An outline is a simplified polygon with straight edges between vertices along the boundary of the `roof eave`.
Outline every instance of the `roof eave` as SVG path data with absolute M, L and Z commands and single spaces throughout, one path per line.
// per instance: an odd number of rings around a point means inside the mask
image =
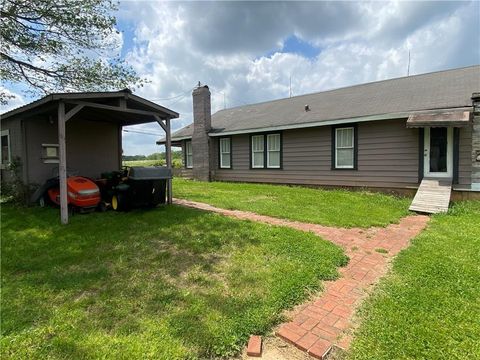
M 192 136 L 185 136 L 183 137 L 175 137 L 177 138 L 172 137 L 171 141 L 174 142 L 176 142 L 184 140 L 188 140 L 192 138 Z M 166 139 L 160 139 L 155 143 L 158 145 L 162 145 L 166 143 Z
M 17 115 L 31 110 L 48 103 L 49 102 L 64 100 L 73 100 L 89 98 L 113 98 L 122 97 L 136 101 L 155 110 L 165 114 L 169 119 L 177 118 L 179 117 L 179 113 L 132 94 L 130 91 L 124 90 L 111 92 L 92 92 L 70 93 L 58 93 L 50 94 L 30 103 L 11 110 L 1 115 L 1 119 L 7 119 Z
M 473 107 L 470 106 L 464 107 L 441 109 L 431 109 L 416 111 L 410 111 L 382 114 L 348 118 L 311 122 L 298 124 L 274 126 L 258 128 L 247 129 L 216 132 L 210 132 L 208 136 L 214 137 L 218 137 L 232 135 L 246 134 L 260 132 L 278 131 L 285 130 L 306 128 L 326 126 L 344 124 L 361 122 L 374 121 L 398 119 L 407 119 L 412 114 L 418 114 L 431 112 L 432 110 L 439 111 L 460 110 L 471 111 Z

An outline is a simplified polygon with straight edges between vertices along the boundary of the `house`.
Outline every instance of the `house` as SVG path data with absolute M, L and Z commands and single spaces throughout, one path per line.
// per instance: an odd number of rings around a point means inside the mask
M 60 187 L 62 199 L 62 182 L 65 186 L 64 197 L 65 215 L 62 210 L 62 222 L 67 222 L 66 207 L 66 182 L 61 180 L 69 173 L 96 178 L 103 172 L 118 170 L 122 167 L 122 126 L 157 122 L 166 133 L 166 138 L 170 139 L 170 120 L 179 117 L 178 113 L 133 94 L 127 89 L 121 91 L 105 92 L 59 93 L 48 95 L 38 100 L 7 112 L 1 115 L 1 169 L 2 181 L 12 181 L 14 176 L 24 184 L 34 188 L 42 184 L 48 179 L 56 176 L 60 176 Z M 167 167 L 171 167 L 170 145 L 167 140 Z M 169 199 L 171 202 L 171 180 L 168 184 Z
M 374 82 L 327 91 L 227 109 L 210 114 L 210 92 L 207 86 L 201 86 L 193 90 L 194 122 L 172 134 L 172 144 L 182 147 L 184 155 L 183 175 L 201 180 L 256 182 L 326 186 L 357 187 L 400 192 L 415 192 L 424 179 L 439 179 L 458 196 L 468 197 L 479 196 L 480 185 L 480 65 Z

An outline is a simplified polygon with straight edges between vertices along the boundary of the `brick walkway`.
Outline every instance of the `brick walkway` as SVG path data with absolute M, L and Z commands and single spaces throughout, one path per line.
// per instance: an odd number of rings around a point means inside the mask
M 371 228 L 367 229 L 351 228 L 337 228 L 280 219 L 244 211 L 220 209 L 207 204 L 183 200 L 175 199 L 173 203 L 181 205 L 218 213 L 239 219 L 257 221 L 274 225 L 287 226 L 304 231 L 310 231 L 330 241 L 343 247 L 350 260 L 346 267 L 339 269 L 341 277 L 334 281 L 326 282 L 324 292 L 318 297 L 312 301 L 299 307 L 292 321 L 281 325 L 277 331 L 277 335 L 318 359 L 322 359 L 330 350 L 333 344 L 345 349 L 348 349 L 351 340 L 352 318 L 355 309 L 366 295 L 368 291 L 387 271 L 389 262 L 396 254 L 409 245 L 409 241 L 425 228 L 429 220 L 429 216 L 413 215 L 405 217 L 397 224 L 393 224 L 383 228 Z

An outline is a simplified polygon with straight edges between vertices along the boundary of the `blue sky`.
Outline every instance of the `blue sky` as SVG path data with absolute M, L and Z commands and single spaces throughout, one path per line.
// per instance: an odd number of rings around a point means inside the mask
M 305 58 L 314 60 L 321 52 L 321 48 L 302 39 L 297 37 L 294 33 L 285 39 L 281 47 L 274 48 L 271 52 L 261 55 L 263 56 L 270 57 L 276 53 L 290 53 L 297 54 Z
M 178 129 L 192 121 L 191 90 L 198 81 L 208 85 L 212 91 L 212 112 L 228 107 L 279 98 L 288 97 L 291 77 L 293 96 L 361 83 L 406 75 L 409 50 L 411 54 L 410 74 L 415 74 L 471 65 L 480 63 L 478 40 L 480 36 L 479 2 L 433 2 L 197 2 L 123 1 L 117 14 L 118 28 L 122 33 L 122 46 L 120 55 L 143 77 L 151 81 L 135 93 L 181 113 L 179 118 L 173 122 L 173 128 Z M 123 139 L 124 153 L 128 155 L 153 153 L 161 149 L 155 145 L 155 136 L 125 132 Z M 30 100 L 21 91 L 21 86 L 4 86 L 10 91 L 19 95 L 8 107 L 15 107 Z M 156 124 L 136 126 L 137 131 L 162 133 Z

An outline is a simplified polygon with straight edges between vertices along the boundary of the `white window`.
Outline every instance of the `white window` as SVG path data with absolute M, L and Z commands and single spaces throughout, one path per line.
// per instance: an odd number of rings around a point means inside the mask
M 280 134 L 271 134 L 267 135 L 267 167 L 270 168 L 280 168 Z
M 42 144 L 42 158 L 44 163 L 59 163 L 59 145 L 57 144 Z
M 2 130 L 1 133 L 1 159 L 0 168 L 5 169 L 11 161 L 11 152 L 10 143 L 9 130 Z
M 335 129 L 335 168 L 354 169 L 354 137 L 355 136 L 353 127 L 349 127 L 345 128 L 339 128 Z
M 252 145 L 252 168 L 264 168 L 264 135 L 256 135 L 251 137 Z
M 229 138 L 221 138 L 220 141 L 220 168 L 231 168 L 231 139 Z
M 188 168 L 192 168 L 193 166 L 193 159 L 192 146 L 192 142 L 190 141 L 186 141 L 185 144 L 185 149 L 186 167 Z

